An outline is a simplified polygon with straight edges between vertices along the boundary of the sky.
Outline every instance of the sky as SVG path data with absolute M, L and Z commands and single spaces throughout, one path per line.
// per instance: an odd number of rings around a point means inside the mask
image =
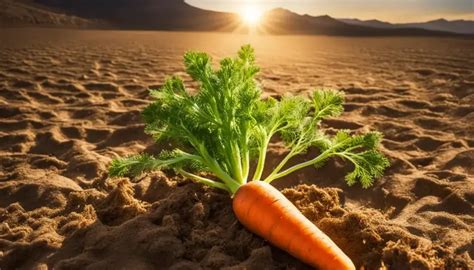
M 419 22 L 441 18 L 450 19 L 463 19 L 474 20 L 474 0 L 324 0 L 291 0 L 287 1 L 275 0 L 246 0 L 242 1 L 232 0 L 184 0 L 188 3 L 201 8 L 222 11 L 238 12 L 246 5 L 251 5 L 258 6 L 262 9 L 270 9 L 278 7 L 286 8 L 300 14 L 321 15 L 328 15 L 337 18 L 379 19 L 379 20 L 398 23 L 403 22 Z

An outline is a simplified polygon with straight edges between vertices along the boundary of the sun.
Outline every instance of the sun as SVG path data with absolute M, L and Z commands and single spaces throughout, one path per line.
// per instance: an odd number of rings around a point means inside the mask
M 250 26 L 257 26 L 260 22 L 262 18 L 263 14 L 263 11 L 259 8 L 255 6 L 247 6 L 242 9 L 242 10 L 240 14 L 244 23 Z

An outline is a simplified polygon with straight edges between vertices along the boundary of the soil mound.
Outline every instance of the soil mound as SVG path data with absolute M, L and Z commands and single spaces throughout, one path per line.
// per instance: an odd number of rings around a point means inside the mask
M 5 269 L 39 267 L 43 264 L 55 269 L 111 269 L 115 268 L 154 269 L 311 269 L 282 251 L 271 246 L 265 241 L 249 232 L 236 220 L 231 207 L 231 200 L 227 194 L 178 178 L 170 179 L 161 174 L 152 174 L 143 178 L 137 183 L 131 183 L 128 179 L 106 180 L 102 192 L 82 191 L 72 191 L 62 209 L 41 208 L 27 212 L 18 204 L 12 204 L 0 213 L 3 255 L 1 267 Z M 469 269 L 467 262 L 447 249 L 416 236 L 390 221 L 378 211 L 372 209 L 354 210 L 343 207 L 341 190 L 334 188 L 319 188 L 314 185 L 299 185 L 282 191 L 304 214 L 330 236 L 354 261 L 358 266 L 363 266 L 367 269 L 377 269 L 384 266 L 393 269 Z M 151 197 L 155 202 L 147 202 Z

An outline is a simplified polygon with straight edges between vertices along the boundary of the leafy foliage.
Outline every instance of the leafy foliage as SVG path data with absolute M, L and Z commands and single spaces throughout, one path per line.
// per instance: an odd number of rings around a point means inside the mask
M 370 187 L 373 183 L 373 179 L 382 176 L 384 170 L 389 164 L 388 160 L 379 152 L 378 152 L 376 148 L 379 144 L 382 137 L 380 133 L 376 132 L 371 132 L 361 135 L 351 136 L 348 132 L 343 130 L 338 132 L 333 141 L 333 145 L 337 150 L 336 155 L 350 161 L 354 166 L 354 170 L 346 176 L 346 180 L 349 185 L 354 185 L 358 180 L 364 188 Z
M 187 52 L 184 57 L 184 62 L 187 73 L 199 83 L 199 91 L 193 95 L 187 91 L 182 80 L 178 77 L 170 77 L 159 90 L 150 90 L 151 96 L 156 100 L 143 111 L 143 118 L 146 124 L 146 131 L 159 142 L 163 140 L 173 141 L 178 148 L 171 152 L 164 152 L 157 158 L 147 155 L 141 155 L 114 160 L 110 166 L 110 176 L 136 175 L 143 172 L 165 168 L 173 168 L 185 176 L 206 184 L 227 190 L 232 193 L 249 180 L 251 159 L 257 158 L 258 162 L 252 180 L 262 180 L 262 174 L 265 163 L 267 148 L 271 138 L 278 134 L 283 140 L 290 151 L 273 172 L 263 180 L 269 182 L 309 165 L 320 166 L 330 157 L 339 156 L 353 163 L 356 169 L 345 177 L 349 185 L 359 181 L 364 188 L 370 186 L 375 178 L 381 176 L 388 162 L 376 149 L 381 137 L 379 133 L 373 132 L 361 135 L 351 135 L 346 131 L 341 131 L 331 138 L 318 127 L 322 119 L 339 115 L 343 112 L 344 93 L 328 89 L 314 91 L 310 97 L 296 96 L 285 96 L 279 101 L 273 98 L 262 99 L 260 89 L 254 77 L 260 71 L 256 64 L 253 49 L 248 45 L 242 47 L 236 58 L 223 58 L 217 71 L 212 68 L 212 59 L 207 54 L 198 52 Z M 303 153 L 310 147 L 318 147 L 322 153 L 313 159 L 283 170 L 287 162 L 293 157 Z M 220 181 L 208 179 L 191 173 L 196 170 L 212 172 Z
M 142 154 L 113 160 L 108 173 L 113 176 L 133 176 L 138 175 L 144 172 L 158 170 L 164 168 L 184 168 L 192 170 L 206 171 L 205 165 L 197 158 L 193 158 L 188 154 L 179 150 L 172 151 L 161 151 L 159 159 L 147 154 Z

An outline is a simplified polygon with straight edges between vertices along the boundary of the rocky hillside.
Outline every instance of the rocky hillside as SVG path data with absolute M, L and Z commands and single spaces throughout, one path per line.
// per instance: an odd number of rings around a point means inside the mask
M 72 27 L 76 28 L 91 27 L 96 27 L 100 25 L 99 21 L 81 18 L 76 16 L 68 15 L 63 13 L 29 1 L 0 0 L 0 26 L 27 26 L 36 25 L 58 27 Z

